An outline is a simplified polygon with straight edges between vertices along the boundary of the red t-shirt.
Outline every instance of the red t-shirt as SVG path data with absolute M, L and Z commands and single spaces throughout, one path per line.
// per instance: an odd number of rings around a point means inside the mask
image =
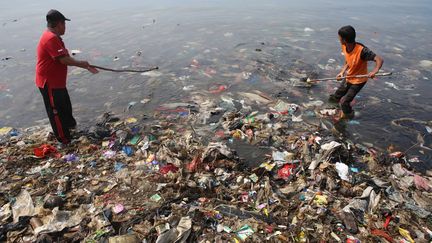
M 68 50 L 66 49 L 64 44 L 61 38 L 54 33 L 48 30 L 46 30 L 42 35 L 38 44 L 37 49 L 36 77 L 35 80 L 36 86 L 43 89 L 46 83 L 51 88 L 66 88 L 67 66 L 63 64 L 55 58 L 62 56 L 69 56 Z

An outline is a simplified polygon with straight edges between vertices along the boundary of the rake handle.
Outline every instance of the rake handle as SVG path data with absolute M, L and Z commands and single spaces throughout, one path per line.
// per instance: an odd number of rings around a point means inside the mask
M 339 79 L 354 78 L 361 78 L 368 77 L 368 74 L 364 74 L 366 75 L 355 75 L 342 77 Z M 327 78 L 311 80 L 307 81 L 308 82 L 326 81 L 329 80 L 337 80 L 336 76 L 331 78 Z M 388 72 L 384 73 L 378 73 L 374 76 L 388 76 L 392 75 L 392 72 Z
M 116 72 L 133 72 L 140 73 L 147 72 L 159 69 L 160 68 L 156 67 L 158 66 L 147 69 L 142 70 L 126 69 L 113 69 L 99 66 L 93 65 L 91 65 L 91 67 L 107 71 Z

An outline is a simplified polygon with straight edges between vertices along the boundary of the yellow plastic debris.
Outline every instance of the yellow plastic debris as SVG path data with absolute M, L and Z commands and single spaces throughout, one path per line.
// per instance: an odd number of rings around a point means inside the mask
M 267 171 L 271 171 L 275 166 L 276 165 L 275 163 L 263 162 L 260 166 L 261 168 L 265 168 Z
M 314 203 L 316 203 L 318 205 L 326 205 L 328 204 L 327 197 L 328 196 L 322 195 L 316 195 L 314 199 Z
M 304 231 L 301 231 L 298 235 L 298 242 L 307 242 L 306 235 Z
M 13 128 L 11 127 L 3 127 L 1 128 L 0 129 L 0 135 L 5 135 L 9 133 Z
M 126 119 L 126 123 L 130 123 L 128 124 L 132 123 L 136 123 L 137 121 L 137 119 L 132 117 L 130 118 L 128 118 Z
M 233 135 L 233 138 L 237 139 L 241 139 L 242 138 L 242 134 L 241 131 L 237 130 L 233 133 L 232 137 Z
M 399 233 L 406 239 L 411 243 L 415 243 L 415 242 L 410 235 L 409 231 L 402 228 L 399 228 Z

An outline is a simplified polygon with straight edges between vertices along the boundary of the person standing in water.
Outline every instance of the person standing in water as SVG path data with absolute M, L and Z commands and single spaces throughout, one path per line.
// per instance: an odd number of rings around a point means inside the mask
M 356 42 L 356 34 L 355 30 L 351 25 L 340 27 L 338 35 L 341 45 L 342 51 L 345 57 L 345 63 L 341 71 L 337 76 L 338 80 L 342 80 L 342 77 L 358 75 L 366 75 L 369 77 L 359 78 L 346 78 L 335 92 L 335 93 L 329 96 L 329 101 L 339 103 L 343 96 L 344 98 L 341 104 L 342 111 L 340 117 L 342 119 L 352 119 L 354 116 L 354 111 L 351 106 L 351 103 L 355 97 L 364 86 L 369 78 L 374 78 L 383 65 L 383 59 L 361 43 Z M 372 61 L 375 62 L 375 66 L 373 70 L 368 73 L 368 61 Z
M 76 121 L 73 116 L 72 111 L 72 107 L 69 95 L 66 88 L 67 70 L 67 66 L 75 66 L 86 69 L 93 74 L 98 73 L 98 70 L 93 67 L 86 61 L 76 60 L 70 56 L 61 37 L 65 34 L 66 26 L 66 21 L 71 21 L 57 10 L 52 9 L 46 14 L 47 28 L 43 33 L 37 47 L 37 57 L 35 82 L 41 93 L 43 98 L 47 114 L 49 118 L 52 129 L 57 140 L 63 144 L 67 144 L 71 141 L 70 129 L 76 128 Z

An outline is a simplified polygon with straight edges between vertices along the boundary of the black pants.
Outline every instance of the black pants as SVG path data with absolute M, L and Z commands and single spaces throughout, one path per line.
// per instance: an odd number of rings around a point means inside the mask
M 353 100 L 357 94 L 363 87 L 366 83 L 366 82 L 359 84 L 351 84 L 345 81 L 342 82 L 342 83 L 333 95 L 331 95 L 331 98 L 339 102 L 341 98 L 345 96 L 345 97 L 341 105 L 342 110 L 345 114 L 349 114 L 352 113 L 352 108 L 350 104 Z
M 71 138 L 70 129 L 76 127 L 76 121 L 72 114 L 72 107 L 70 99 L 68 92 L 66 88 L 56 89 L 49 89 L 47 85 L 43 89 L 39 88 L 43 98 L 45 106 L 50 122 L 52 129 L 58 141 L 59 141 L 65 144 L 69 143 Z

